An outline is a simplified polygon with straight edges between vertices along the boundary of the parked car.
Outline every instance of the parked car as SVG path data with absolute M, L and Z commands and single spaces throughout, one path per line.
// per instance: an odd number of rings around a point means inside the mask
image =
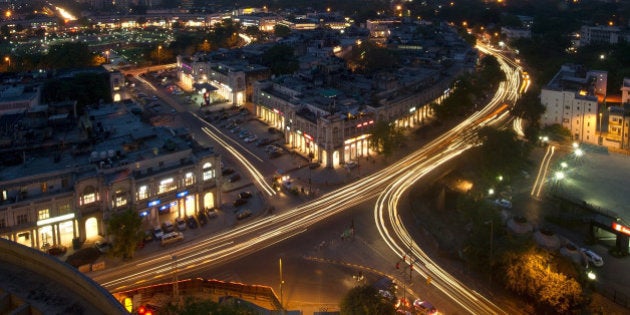
M 239 198 L 237 199 L 233 202 L 233 206 L 236 207 L 246 204 L 248 200 L 243 198 Z
M 162 223 L 162 228 L 165 233 L 171 233 L 175 231 L 175 227 L 172 222 L 171 222 L 167 220 Z
M 493 202 L 497 205 L 503 208 L 510 209 L 512 208 L 512 204 L 509 200 L 505 199 L 497 199 Z
M 226 168 L 222 169 L 222 174 L 223 176 L 233 174 L 235 172 L 234 169 L 230 168 Z
M 268 138 L 260 138 L 255 142 L 256 146 L 261 147 L 269 144 L 274 141 Z
M 229 176 L 227 181 L 230 183 L 235 182 L 241 179 L 240 175 L 237 173 L 236 173 Z
M 252 196 L 251 192 L 247 191 L 243 191 L 238 194 L 238 198 L 241 199 L 248 199 L 252 197 Z
M 106 241 L 96 241 L 94 246 L 99 252 L 103 253 L 107 253 L 111 247 L 111 244 Z
M 186 222 L 181 218 L 176 218 L 175 221 L 177 228 L 180 231 L 184 231 L 186 228 Z
M 187 223 L 189 228 L 194 229 L 198 227 L 197 221 L 196 221 L 195 217 L 191 215 L 192 216 L 188 216 L 186 220 Z
M 423 301 L 419 299 L 418 299 L 414 301 L 413 305 L 415 310 L 419 312 L 419 314 L 422 314 L 433 315 L 438 313 L 438 311 L 431 303 L 427 301 Z
M 214 209 L 212 209 L 207 211 L 206 212 L 206 216 L 210 219 L 214 219 L 214 218 L 218 217 L 218 210 Z
M 161 239 L 161 246 L 163 246 L 184 240 L 184 237 L 183 233 L 179 232 L 172 232 L 164 235 Z
M 356 161 L 352 160 L 351 160 L 347 162 L 346 161 L 345 167 L 348 169 L 353 169 L 358 167 L 358 163 Z
M 155 239 L 160 240 L 164 234 L 164 233 L 161 227 L 154 227 L 152 231 L 154 238 Z
M 206 215 L 202 214 L 204 213 L 200 213 L 196 216 L 198 223 L 202 226 L 206 225 L 207 222 Z
M 48 248 L 47 253 L 51 255 L 57 256 L 65 254 L 67 251 L 67 247 L 63 245 L 57 244 L 58 245 L 54 245 Z
M 143 242 L 146 243 L 152 242 L 154 238 L 153 232 L 150 230 L 146 230 L 144 233 L 144 235 Z
M 247 143 L 251 143 L 257 140 L 259 138 L 255 135 L 251 135 L 251 136 L 245 138 L 244 141 Z
M 589 263 L 597 267 L 602 267 L 604 263 L 602 257 L 590 250 L 585 248 L 581 248 L 580 250 L 586 257 Z
M 249 210 L 245 209 L 238 212 L 237 212 L 236 216 L 237 220 L 241 220 L 246 218 L 252 215 L 252 212 Z

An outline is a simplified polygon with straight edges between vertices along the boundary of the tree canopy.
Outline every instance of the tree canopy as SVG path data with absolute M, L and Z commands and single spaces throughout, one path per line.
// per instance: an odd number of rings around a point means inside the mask
M 533 247 L 531 247 L 523 253 L 508 252 L 503 256 L 502 261 L 504 268 L 503 274 L 506 287 L 514 292 L 534 298 L 537 302 L 552 309 L 558 313 L 566 313 L 580 304 L 584 301 L 582 294 L 582 287 L 576 280 L 556 271 L 554 265 L 553 258 L 549 252 Z
M 394 151 L 396 147 L 402 143 L 403 139 L 402 133 L 393 123 L 389 123 L 385 121 L 377 121 L 371 131 L 370 141 L 369 144 L 372 150 L 382 154 L 387 157 L 391 155 Z
M 378 45 L 369 41 L 364 41 L 359 44 L 354 46 L 350 52 L 345 58 L 348 64 L 348 67 L 354 72 L 370 74 L 385 70 L 392 69 L 399 64 L 399 59 L 396 52 L 387 48 L 378 46 Z
M 113 237 L 113 245 L 111 251 L 111 256 L 127 259 L 132 258 L 138 243 L 143 240 L 144 234 L 141 228 L 142 219 L 135 210 L 130 209 L 114 213 L 107 222 L 107 234 Z
M 294 55 L 294 51 L 292 47 L 288 45 L 284 44 L 278 44 L 268 49 L 268 50 L 263 53 L 262 58 L 262 64 L 270 68 L 272 73 L 276 75 L 287 74 L 291 74 L 298 70 L 299 66 L 298 62 Z
M 352 288 L 343 298 L 340 304 L 340 315 L 391 315 L 395 314 L 395 308 L 391 301 L 386 299 L 380 295 L 377 289 L 369 285 L 363 285 Z

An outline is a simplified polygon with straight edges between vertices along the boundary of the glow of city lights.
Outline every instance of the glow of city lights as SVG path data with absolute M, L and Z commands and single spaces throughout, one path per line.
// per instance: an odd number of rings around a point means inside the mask
M 555 176 L 556 180 L 561 180 L 565 178 L 565 174 L 563 172 L 559 171 L 555 173 Z
M 71 14 L 71 13 L 60 7 L 55 7 L 55 8 L 64 20 L 74 21 L 78 19 L 77 18 Z

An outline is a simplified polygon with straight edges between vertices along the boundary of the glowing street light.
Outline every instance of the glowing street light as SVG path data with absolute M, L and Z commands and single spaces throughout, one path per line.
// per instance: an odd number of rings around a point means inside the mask
M 491 188 L 488 190 L 488 193 L 491 197 L 493 195 L 495 191 L 493 190 L 495 189 Z
M 565 162 L 561 162 L 560 166 L 561 166 L 562 169 L 564 169 L 568 167 L 568 164 Z
M 575 154 L 577 157 L 581 157 L 583 155 L 583 151 L 579 148 L 575 150 Z
M 592 271 L 590 269 L 587 273 L 587 275 L 588 279 L 592 281 L 597 279 L 596 274 Z
M 580 145 L 576 142 L 573 142 L 572 145 L 574 149 L 577 149 L 579 146 Z
M 561 180 L 565 178 L 565 174 L 561 171 L 559 171 L 555 173 L 555 179 L 557 180 Z

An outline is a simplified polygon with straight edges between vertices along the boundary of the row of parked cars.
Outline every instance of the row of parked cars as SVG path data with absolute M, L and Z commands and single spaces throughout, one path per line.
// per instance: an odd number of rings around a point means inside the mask
M 196 229 L 197 227 L 206 225 L 209 219 L 217 218 L 218 214 L 216 209 L 201 212 L 195 216 L 190 215 L 184 218 L 177 217 L 173 222 L 168 220 L 164 221 L 161 226 L 157 226 L 150 230 L 145 232 L 145 237 L 143 243 L 147 243 L 156 240 L 160 241 L 162 246 L 179 241 L 184 239 L 182 232 L 188 229 Z

